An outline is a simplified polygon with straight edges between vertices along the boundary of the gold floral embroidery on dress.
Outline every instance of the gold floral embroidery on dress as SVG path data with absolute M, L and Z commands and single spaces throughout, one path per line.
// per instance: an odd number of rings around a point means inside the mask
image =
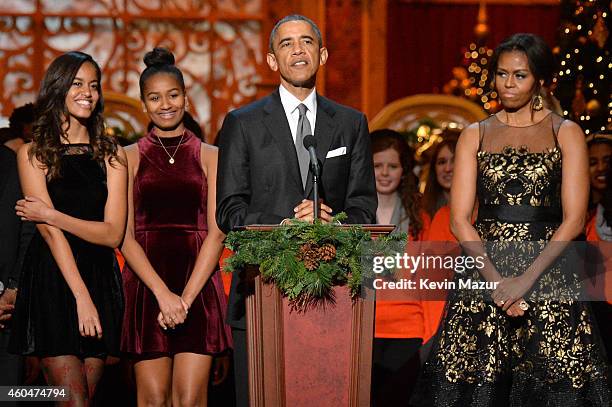
M 590 380 L 605 378 L 605 368 L 591 329 L 591 323 L 584 304 L 572 300 L 579 289 L 579 276 L 566 265 L 567 259 L 561 255 L 541 277 L 528 298 L 532 306 L 523 318 L 510 318 L 490 300 L 490 293 L 456 289 L 450 295 L 443 327 L 431 363 L 450 383 L 495 384 L 503 377 L 520 376 L 552 385 L 566 384 L 570 387 L 578 389 Z M 518 207 L 538 207 L 544 210 L 560 210 L 561 152 L 557 146 L 540 153 L 531 153 L 527 147 L 505 147 L 498 153 L 478 151 L 478 195 L 480 205 L 514 205 Z M 495 218 L 479 218 L 474 227 L 487 246 L 487 253 L 502 276 L 507 277 L 516 276 L 527 270 L 552 237 L 560 223 L 549 221 L 506 222 Z M 454 278 L 483 280 L 477 269 L 470 269 Z
M 551 148 L 543 152 L 530 152 L 526 146 L 516 147 L 505 146 L 500 153 L 493 153 L 485 151 L 479 151 L 477 156 L 479 173 L 478 188 L 478 195 L 484 198 L 486 204 L 498 205 L 502 204 L 540 206 L 550 206 L 560 192 L 555 191 L 560 186 L 550 182 L 560 180 L 561 166 L 561 152 L 558 147 Z

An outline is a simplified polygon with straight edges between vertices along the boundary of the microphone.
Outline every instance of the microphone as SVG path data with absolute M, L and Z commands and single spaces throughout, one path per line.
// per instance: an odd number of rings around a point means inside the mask
M 317 143 L 315 137 L 311 135 L 306 135 L 303 139 L 303 146 L 308 150 L 310 158 L 310 164 L 313 170 L 313 175 L 319 178 L 320 174 L 320 170 L 318 160 L 316 154 L 316 147 Z
M 312 135 L 306 135 L 303 139 L 303 143 L 304 147 L 308 150 L 310 158 L 310 163 L 313 175 L 313 204 L 314 206 L 313 221 L 319 219 L 320 208 L 319 207 L 319 199 L 318 180 L 320 173 L 320 169 L 315 149 L 316 147 L 316 138 Z

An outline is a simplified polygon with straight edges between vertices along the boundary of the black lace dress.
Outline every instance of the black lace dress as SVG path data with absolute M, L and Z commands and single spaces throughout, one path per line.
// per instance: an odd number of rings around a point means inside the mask
M 58 266 L 46 242 L 37 230 L 26 252 L 17 298 L 9 352 L 44 357 L 50 356 L 71 355 L 82 357 L 103 357 L 109 354 L 119 354 L 119 347 L 123 309 L 123 296 L 120 272 L 113 249 L 87 242 L 69 233 L 64 232 L 75 260 L 79 272 L 97 309 L 103 332 L 102 339 L 82 337 L 79 332 L 76 301 Z M 102 222 L 108 193 L 105 166 L 93 159 L 90 146 L 85 144 L 66 145 L 61 160 L 61 175 L 47 182 L 47 189 L 54 206 L 57 210 L 80 219 Z
M 411 401 L 416 406 L 464 407 L 469 406 L 529 406 L 546 407 L 611 406 L 601 342 L 587 303 L 575 301 L 567 288 L 576 285 L 580 277 L 563 265 L 564 259 L 560 258 L 542 274 L 529 298 L 530 308 L 523 317 L 511 318 L 492 302 L 489 293 L 476 294 L 467 290 L 455 290 L 449 296 L 444 318 L 419 383 L 419 392 Z M 562 155 L 557 142 L 557 134 L 563 119 L 551 113 L 540 122 L 528 127 L 511 127 L 492 116 L 480 123 L 480 148 L 477 156 L 479 211 L 475 227 L 486 246 L 493 263 L 502 276 L 517 275 L 527 268 L 547 243 L 561 222 L 561 191 Z M 476 269 L 454 278 L 483 280 Z

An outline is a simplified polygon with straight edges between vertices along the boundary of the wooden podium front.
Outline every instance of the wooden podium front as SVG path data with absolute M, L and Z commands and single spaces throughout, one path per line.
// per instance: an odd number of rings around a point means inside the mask
M 258 274 L 252 281 L 251 294 L 246 299 L 247 337 L 250 405 L 257 407 L 358 407 L 370 407 L 370 392 L 372 349 L 374 330 L 374 301 L 366 301 L 359 298 L 352 300 L 347 286 L 334 287 L 334 301 L 310 307 L 305 311 L 295 311 L 273 284 L 265 284 Z M 393 230 L 393 226 L 379 225 L 367 225 L 363 227 L 375 236 L 388 233 Z M 251 230 L 271 230 L 271 225 L 254 225 L 246 227 Z

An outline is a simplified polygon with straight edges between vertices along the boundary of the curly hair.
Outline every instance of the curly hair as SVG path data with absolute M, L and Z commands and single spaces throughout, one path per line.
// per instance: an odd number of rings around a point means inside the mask
M 99 66 L 90 55 L 82 52 L 72 51 L 57 57 L 49 66 L 42 81 L 40 90 L 35 103 L 36 117 L 32 130 L 33 144 L 29 151 L 30 161 L 35 157 L 47 172 L 47 179 L 52 179 L 60 176 L 60 160 L 65 147 L 68 142 L 67 133 L 70 115 L 65 102 L 67 94 L 79 70 L 84 63 L 89 63 L 95 68 L 98 81 L 101 81 L 101 71 Z M 103 164 L 108 157 L 111 166 L 116 162 L 123 164 L 118 156 L 118 146 L 115 139 L 106 135 L 102 113 L 104 108 L 104 102 L 101 87 L 99 93 L 99 99 L 92 114 L 86 124 L 90 140 L 93 158 Z
M 371 134 L 371 142 L 372 154 L 378 153 L 391 148 L 398 152 L 403 172 L 399 188 L 402 205 L 407 217 L 410 221 L 409 233 L 416 239 L 423 228 L 423 220 L 421 216 L 422 207 L 421 196 L 418 189 L 418 178 L 414 175 L 412 171 L 414 167 L 414 154 L 411 148 L 407 144 L 402 135 L 395 131 L 387 129 L 373 131 Z

